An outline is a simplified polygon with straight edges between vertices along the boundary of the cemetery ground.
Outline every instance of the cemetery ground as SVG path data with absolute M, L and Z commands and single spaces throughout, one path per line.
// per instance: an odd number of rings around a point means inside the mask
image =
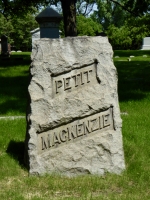
M 103 176 L 88 175 L 71 178 L 64 177 L 56 174 L 50 175 L 45 175 L 41 177 L 37 176 L 29 176 L 28 171 L 24 165 L 23 161 L 24 143 L 26 128 L 25 114 L 26 110 L 26 102 L 28 79 L 30 60 L 30 53 L 13 53 L 8 60 L 2 60 L 0 57 L 0 199 L 9 200 L 48 200 L 52 199 L 57 200 L 73 200 L 77 199 L 88 200 L 97 200 L 101 199 L 114 200 L 145 200 L 150 199 L 150 51 L 114 51 L 114 62 L 118 72 L 118 83 L 119 101 L 121 113 L 121 117 L 123 121 L 123 126 L 122 130 L 123 134 L 123 141 L 126 166 L 126 170 L 120 175 L 111 174 L 107 173 Z

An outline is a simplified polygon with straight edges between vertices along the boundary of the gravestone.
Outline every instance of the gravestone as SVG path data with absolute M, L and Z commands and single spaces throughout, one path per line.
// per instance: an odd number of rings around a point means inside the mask
M 1 37 L 0 39 L 0 53 L 1 51 Z
M 32 35 L 32 46 L 35 40 L 39 40 L 40 38 L 40 28 L 37 28 L 35 29 L 30 32 Z M 60 39 L 61 32 L 59 29 L 59 37 Z M 56 34 L 56 38 L 59 38 L 57 36 Z
M 150 37 L 146 37 L 143 39 L 143 43 L 141 51 L 142 50 L 150 50 Z
M 11 46 L 8 42 L 8 52 L 10 55 L 11 51 Z
M 49 6 L 48 7 L 35 17 L 35 20 L 39 23 L 40 29 L 40 38 L 59 38 L 59 26 L 61 19 L 62 21 L 62 16 Z
M 42 39 L 34 42 L 32 54 L 32 63 L 30 68 L 31 78 L 30 84 L 28 89 L 30 98 L 29 99 L 27 117 L 27 131 L 25 143 L 25 160 L 29 167 L 30 174 L 35 174 L 56 173 L 68 176 L 74 176 L 84 174 L 96 174 L 101 175 L 107 172 L 119 174 L 125 169 L 121 130 L 122 124 L 118 102 L 117 85 L 117 76 L 116 69 L 112 61 L 113 53 L 112 48 L 106 37 L 96 36 L 98 37 L 89 37 L 69 37 L 61 39 Z
M 8 41 L 7 36 L 3 35 L 1 37 L 1 55 L 4 56 L 9 56 L 8 45 Z
M 40 38 L 40 30 L 41 29 L 37 28 L 35 29 L 30 32 L 32 35 L 32 44 L 33 46 L 33 42 L 36 40 L 39 40 Z

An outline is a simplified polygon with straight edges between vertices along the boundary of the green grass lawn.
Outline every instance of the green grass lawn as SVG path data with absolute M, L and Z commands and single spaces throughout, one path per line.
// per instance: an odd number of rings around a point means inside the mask
M 89 175 L 72 178 L 68 178 L 55 175 L 47 175 L 40 177 L 29 176 L 28 172 L 23 163 L 24 141 L 26 129 L 26 125 L 25 118 L 21 119 L 1 119 L 0 122 L 0 199 L 7 200 L 47 200 L 51 199 L 58 200 L 78 200 L 76 199 L 85 200 L 150 200 L 150 112 L 150 51 L 115 51 L 113 56 L 120 56 L 113 59 L 118 72 L 118 86 L 119 100 L 123 123 L 123 129 L 122 127 L 124 149 L 125 155 L 126 169 L 121 175 L 107 174 L 101 177 Z M 0 60 L 0 117 L 5 116 L 25 116 L 27 100 L 28 73 L 30 62 L 30 53 L 13 53 L 9 60 Z M 135 56 L 129 62 L 128 60 L 129 56 Z M 147 57 L 143 57 L 143 55 L 147 55 Z
M 10 58 L 11 59 L 6 60 L 2 60 L 0 57 L 0 114 L 1 116 L 5 116 L 10 115 L 8 116 L 15 115 L 25 115 L 26 109 L 26 103 L 27 91 L 28 79 L 30 60 L 30 54 L 29 52 L 27 53 L 13 53 Z

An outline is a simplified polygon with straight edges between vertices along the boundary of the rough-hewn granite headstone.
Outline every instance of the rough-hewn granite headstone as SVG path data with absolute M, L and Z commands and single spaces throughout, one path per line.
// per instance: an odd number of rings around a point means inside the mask
M 122 123 L 118 102 L 117 85 L 117 73 L 112 60 L 113 52 L 107 38 L 99 36 L 97 37 L 79 37 L 59 39 L 43 39 L 36 41 L 33 47 L 31 69 L 31 81 L 29 87 L 30 101 L 30 108 L 27 115 L 28 125 L 26 140 L 26 158 L 29 162 L 29 169 L 31 174 L 57 173 L 69 176 L 72 176 L 89 173 L 94 174 L 104 174 L 105 172 L 120 173 L 125 168 L 121 129 Z

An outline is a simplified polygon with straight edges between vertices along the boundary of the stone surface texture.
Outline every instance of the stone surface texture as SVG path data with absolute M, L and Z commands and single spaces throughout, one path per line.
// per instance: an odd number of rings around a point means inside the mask
M 29 108 L 27 112 L 27 126 L 25 158 L 29 166 L 29 170 L 30 174 L 34 174 L 55 173 L 68 176 L 73 176 L 85 174 L 95 174 L 102 175 L 106 172 L 120 174 L 125 168 L 121 129 L 122 127 L 122 121 L 120 117 L 120 111 L 118 103 L 117 84 L 117 72 L 112 60 L 113 54 L 112 48 L 108 41 L 108 38 L 99 36 L 95 37 L 90 37 L 85 36 L 81 37 L 69 37 L 61 39 L 42 39 L 34 42 L 32 53 L 32 61 L 30 69 L 31 77 L 30 85 L 28 89 L 30 98 L 29 104 Z

